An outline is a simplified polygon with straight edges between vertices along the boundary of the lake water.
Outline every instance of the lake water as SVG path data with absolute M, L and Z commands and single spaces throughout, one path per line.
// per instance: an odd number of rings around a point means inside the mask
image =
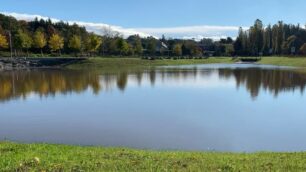
M 145 70 L 94 71 L 52 70 L 11 71 L 0 72 L 0 140 L 8 140 L 31 143 L 40 142 L 86 145 L 119 146 L 144 149 L 218 151 L 244 152 L 263 151 L 306 151 L 306 97 L 304 93 L 306 82 L 306 75 L 287 68 L 242 64 L 226 65 L 201 65 L 173 67 L 163 67 Z

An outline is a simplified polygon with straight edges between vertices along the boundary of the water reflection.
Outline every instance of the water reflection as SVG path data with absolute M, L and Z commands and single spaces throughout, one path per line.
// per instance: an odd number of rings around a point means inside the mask
M 229 78 L 234 77 L 236 81 L 237 87 L 245 86 L 250 93 L 253 98 L 257 97 L 260 93 L 260 89 L 268 90 L 276 96 L 281 92 L 285 92 L 294 91 L 297 89 L 302 93 L 304 92 L 306 81 L 306 74 L 301 73 L 296 71 L 289 70 L 269 69 L 250 68 L 248 69 L 219 69 L 219 76 L 222 78 Z
M 201 86 L 205 87 L 208 83 L 198 82 L 207 80 L 213 76 L 217 80 L 234 80 L 236 84 L 237 88 L 245 87 L 253 99 L 259 95 L 261 90 L 267 90 L 277 97 L 280 92 L 286 92 L 298 90 L 303 94 L 306 82 L 306 75 L 297 71 L 274 68 L 259 68 L 255 67 L 239 68 L 228 68 L 224 67 L 214 68 L 207 68 L 203 67 L 181 68 L 162 68 L 146 70 L 109 72 L 87 71 L 63 70 L 42 70 L 20 71 L 9 71 L 0 73 L 0 101 L 7 101 L 12 99 L 21 98 L 25 99 L 30 95 L 34 93 L 42 97 L 47 96 L 55 96 L 57 93 L 64 94 L 75 92 L 80 93 L 90 89 L 92 90 L 94 94 L 99 94 L 100 91 L 109 91 L 116 88 L 124 92 L 129 83 L 137 83 L 138 87 L 149 83 L 152 87 L 156 84 L 162 84 L 166 85 L 170 83 L 176 84 L 177 83 Z
M 23 142 L 41 142 L 83 145 L 93 145 L 116 146 L 151 149 L 211 150 L 228 151 L 306 151 L 305 125 L 306 119 L 305 96 L 301 95 L 304 91 L 306 80 L 306 75 L 291 69 L 251 65 L 195 65 L 197 66 L 165 67 L 145 70 L 105 71 L 44 70 L 20 71 L 0 72 L 0 140 L 6 139 Z
M 2 72 L 0 75 L 0 100 L 4 101 L 17 98 L 25 98 L 32 93 L 35 93 L 41 96 L 53 96 L 57 93 L 66 94 L 72 92 L 77 92 L 79 93 L 86 90 L 90 87 L 95 92 L 93 93 L 98 93 L 101 88 L 99 82 L 99 76 L 91 72 L 72 71 L 66 70 L 35 70 L 31 71 L 12 71 Z

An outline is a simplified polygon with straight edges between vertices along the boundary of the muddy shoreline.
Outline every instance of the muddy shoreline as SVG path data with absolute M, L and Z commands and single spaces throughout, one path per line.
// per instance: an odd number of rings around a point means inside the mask
M 24 69 L 41 68 L 58 68 L 74 63 L 85 60 L 87 58 L 11 58 L 0 58 L 0 71 L 7 70 L 20 70 Z

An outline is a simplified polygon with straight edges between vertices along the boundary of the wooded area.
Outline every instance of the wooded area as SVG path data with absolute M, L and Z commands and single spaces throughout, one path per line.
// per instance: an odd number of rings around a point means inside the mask
M 298 25 L 285 24 L 281 21 L 274 25 L 265 27 L 261 20 L 256 20 L 254 25 L 247 30 L 240 28 L 236 41 L 229 37 L 225 39 L 215 40 L 205 38 L 199 41 L 192 39 L 175 39 L 163 37 L 159 39 L 152 37 L 143 38 L 138 35 L 134 35 L 124 38 L 120 33 L 112 31 L 111 28 L 105 28 L 103 36 L 88 32 L 85 28 L 76 24 L 70 25 L 62 21 L 55 23 L 50 20 L 40 20 L 36 19 L 30 22 L 18 20 L 12 17 L 0 14 L 0 56 L 10 56 L 19 57 L 29 56 L 34 54 L 37 56 L 60 56 L 64 54 L 71 56 L 135 56 L 160 56 L 164 57 L 171 56 L 189 57 L 193 58 L 207 56 L 254 56 L 287 55 L 306 55 L 306 30 Z

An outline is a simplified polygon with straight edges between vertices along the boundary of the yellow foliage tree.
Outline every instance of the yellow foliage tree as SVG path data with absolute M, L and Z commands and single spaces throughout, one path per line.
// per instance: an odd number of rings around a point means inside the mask
M 35 48 L 39 48 L 41 50 L 41 54 L 43 57 L 43 51 L 42 49 L 46 46 L 47 42 L 44 34 L 42 31 L 37 30 L 34 34 L 33 39 L 34 44 Z
M 173 54 L 177 56 L 181 56 L 182 54 L 182 45 L 180 44 L 176 44 L 175 46 L 174 44 L 173 53 Z
M 7 49 L 8 48 L 8 44 L 7 39 L 4 35 L 0 34 L 0 48 Z
M 103 40 L 101 39 L 103 38 L 96 36 L 98 35 L 91 34 L 86 41 L 85 48 L 86 46 L 86 49 L 90 54 L 96 52 L 101 45 Z
M 81 49 L 82 45 L 81 38 L 79 36 L 75 35 L 74 35 L 70 38 L 69 42 L 68 47 L 74 51 L 77 56 L 77 51 L 78 53 Z
M 49 46 L 51 50 L 51 51 L 56 52 L 54 51 L 59 51 L 59 55 L 61 55 L 61 51 L 60 51 L 64 46 L 64 39 L 58 34 L 53 34 L 50 38 L 48 44 L 49 42 Z

